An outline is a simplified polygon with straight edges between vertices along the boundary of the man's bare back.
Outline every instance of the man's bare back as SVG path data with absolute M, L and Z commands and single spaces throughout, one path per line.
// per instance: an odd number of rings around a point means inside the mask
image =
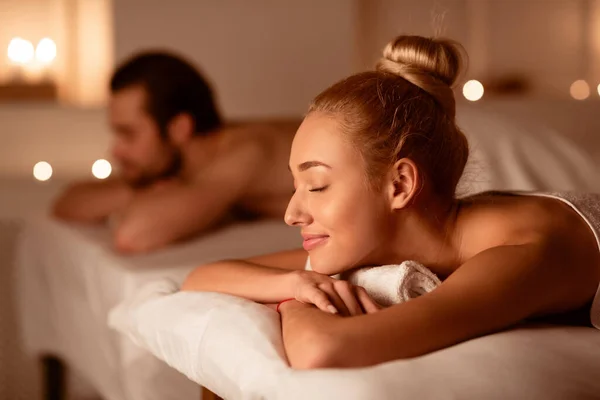
M 237 171 L 252 167 L 254 172 L 248 181 L 243 193 L 235 202 L 234 207 L 237 213 L 248 216 L 282 218 L 293 190 L 293 182 L 288 170 L 289 153 L 294 135 L 300 123 L 299 120 L 237 123 L 224 128 L 219 134 L 221 138 L 218 153 L 214 155 L 215 161 L 213 165 L 199 166 L 195 177 L 192 181 L 202 181 L 219 174 L 218 169 Z

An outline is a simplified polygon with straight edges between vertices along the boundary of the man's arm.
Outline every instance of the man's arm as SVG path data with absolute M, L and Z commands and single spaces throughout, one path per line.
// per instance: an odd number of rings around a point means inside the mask
M 157 190 L 136 194 L 124 213 L 114 233 L 114 240 L 117 250 L 128 253 L 137 253 L 150 251 L 191 236 L 214 226 L 243 195 L 255 177 L 260 159 L 256 153 L 249 151 L 242 154 L 233 154 L 219 161 L 209 176 L 191 184 L 172 182 Z
M 281 308 L 284 343 L 291 366 L 299 369 L 367 366 L 393 360 L 419 356 L 483 335 L 509 327 L 529 317 L 550 312 L 559 304 L 572 303 L 581 297 L 581 276 L 564 267 L 566 260 L 558 254 L 551 262 L 546 249 L 540 249 L 540 245 L 529 244 L 514 246 L 502 246 L 486 250 L 463 265 L 434 291 L 415 299 L 372 314 L 343 318 L 325 313 L 313 307 L 296 302 L 284 303 Z
M 110 181 L 90 182 L 81 182 L 70 185 L 58 198 L 53 204 L 52 213 L 54 216 L 62 220 L 83 222 L 101 222 L 114 213 L 123 210 L 133 195 L 133 191 L 125 182 L 115 179 Z
M 126 253 L 138 253 L 150 251 L 191 236 L 209 228 L 219 221 L 231 206 L 235 197 L 217 190 L 208 185 L 188 185 L 177 183 L 156 191 L 136 194 L 131 202 L 124 212 L 114 232 L 114 245 L 120 251 Z

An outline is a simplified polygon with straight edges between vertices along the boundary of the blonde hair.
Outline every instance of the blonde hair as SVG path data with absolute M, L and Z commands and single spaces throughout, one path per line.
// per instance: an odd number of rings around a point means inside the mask
M 436 39 L 417 36 L 398 36 L 386 46 L 375 70 L 353 75 L 331 86 L 316 97 L 309 108 L 309 112 L 319 112 L 329 114 L 338 119 L 343 130 L 360 151 L 365 161 L 369 178 L 375 183 L 381 182 L 384 172 L 398 160 L 405 157 L 413 160 L 424 176 L 425 185 L 430 184 L 434 191 L 445 199 L 452 199 L 468 158 L 468 144 L 465 136 L 455 124 L 456 107 L 452 87 L 460 74 L 463 61 L 463 51 L 461 45 L 446 39 Z

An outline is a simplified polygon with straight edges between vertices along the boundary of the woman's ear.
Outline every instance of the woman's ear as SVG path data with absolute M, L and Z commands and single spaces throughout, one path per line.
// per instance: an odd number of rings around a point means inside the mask
M 171 142 L 176 145 L 182 145 L 190 139 L 194 134 L 194 122 L 192 117 L 187 113 L 181 113 L 170 119 L 172 120 L 168 123 L 167 130 L 168 136 Z
M 405 208 L 415 196 L 421 184 L 419 172 L 417 166 L 411 159 L 404 158 L 397 161 L 390 170 L 387 183 L 390 202 L 392 210 L 396 210 Z

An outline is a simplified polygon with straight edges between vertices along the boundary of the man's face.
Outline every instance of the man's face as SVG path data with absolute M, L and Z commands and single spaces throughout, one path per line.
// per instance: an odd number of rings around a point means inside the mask
M 166 138 L 161 138 L 158 125 L 146 110 L 146 90 L 141 86 L 132 86 L 119 90 L 111 95 L 109 107 L 109 114 L 110 124 L 115 135 L 112 147 L 112 154 L 119 167 L 121 177 L 131 184 L 138 185 L 146 184 L 174 172 L 180 159 L 180 151 Z

